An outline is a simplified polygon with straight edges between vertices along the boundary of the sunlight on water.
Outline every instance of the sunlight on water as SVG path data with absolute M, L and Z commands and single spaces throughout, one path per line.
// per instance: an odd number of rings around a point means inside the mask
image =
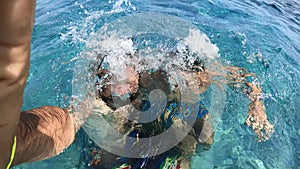
M 299 69 L 299 5 L 298 1 L 288 0 L 283 2 L 258 0 L 259 1 L 230 1 L 220 0 L 198 1 L 194 0 L 162 1 L 157 0 L 149 1 L 126 0 L 88 1 L 38 1 L 35 30 L 33 35 L 32 66 L 24 97 L 26 109 L 48 104 L 66 106 L 73 103 L 77 106 L 88 97 L 94 98 L 94 73 L 90 70 L 99 64 L 99 53 L 107 53 L 111 69 L 120 81 L 125 78 L 121 72 L 125 65 L 134 64 L 139 70 L 162 67 L 161 59 L 167 67 L 173 64 L 182 69 L 191 64 L 182 64 L 193 60 L 193 56 L 186 60 L 181 57 L 175 59 L 165 57 L 166 53 L 177 50 L 183 55 L 188 45 L 189 50 L 200 51 L 197 56 L 208 59 L 206 65 L 218 71 L 217 66 L 210 61 L 215 59 L 225 65 L 245 67 L 250 71 L 256 73 L 258 81 L 263 87 L 267 114 L 275 126 L 275 132 L 269 141 L 262 143 L 256 143 L 253 132 L 243 125 L 247 110 L 247 98 L 230 90 L 226 91 L 225 109 L 216 126 L 215 141 L 210 150 L 195 154 L 192 164 L 192 169 L 217 167 L 221 168 L 296 168 L 300 166 L 300 149 L 299 106 L 298 101 L 300 96 L 299 89 L 300 84 Z M 89 148 L 95 146 L 81 131 L 76 142 L 60 156 L 41 162 L 23 165 L 15 168 L 86 168 L 89 161 Z M 128 24 L 120 24 L 122 17 L 144 12 L 154 12 L 171 14 L 186 20 L 194 25 L 191 29 L 184 26 L 182 22 L 166 29 L 165 24 L 169 19 L 155 19 L 149 23 L 157 23 L 153 28 L 150 24 L 140 24 L 138 29 L 133 32 L 133 23 L 143 23 L 143 18 L 128 20 Z M 210 103 L 213 99 L 205 95 L 206 104 L 211 112 L 214 107 Z M 91 101 L 85 107 L 87 111 L 94 112 Z M 124 56 L 130 54 L 139 56 L 134 60 Z M 102 30 L 116 30 L 109 33 Z M 144 59 L 143 65 L 139 63 Z M 218 102 L 223 100 L 219 98 Z

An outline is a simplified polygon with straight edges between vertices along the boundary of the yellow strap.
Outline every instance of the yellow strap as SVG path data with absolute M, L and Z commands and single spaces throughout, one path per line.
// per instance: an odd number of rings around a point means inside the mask
M 15 135 L 14 138 L 14 142 L 12 148 L 11 157 L 10 155 L 10 160 L 6 168 L 7 169 L 9 169 L 13 161 L 15 154 L 16 149 L 16 145 L 17 139 Z

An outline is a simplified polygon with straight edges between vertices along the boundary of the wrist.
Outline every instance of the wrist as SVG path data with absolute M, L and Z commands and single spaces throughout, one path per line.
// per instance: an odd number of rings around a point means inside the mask
M 14 144 L 14 140 L 16 125 L 10 124 L 6 124 L 4 125 L 0 125 L 0 168 L 6 168 L 10 161 L 10 158 L 12 154 L 12 148 Z M 11 131 L 13 132 L 10 132 Z

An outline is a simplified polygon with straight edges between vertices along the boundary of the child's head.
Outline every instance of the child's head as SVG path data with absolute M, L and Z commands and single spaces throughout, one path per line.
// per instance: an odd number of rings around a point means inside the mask
M 98 76 L 101 80 L 101 78 L 106 78 L 106 80 L 99 92 L 101 96 L 107 97 L 114 96 L 125 97 L 125 95 L 129 95 L 134 93 L 137 92 L 138 88 L 138 84 L 139 76 L 138 74 L 133 67 L 127 67 L 124 72 L 119 72 L 123 74 L 121 79 L 112 74 L 109 73 L 109 71 L 102 68 L 100 68 L 98 72 Z

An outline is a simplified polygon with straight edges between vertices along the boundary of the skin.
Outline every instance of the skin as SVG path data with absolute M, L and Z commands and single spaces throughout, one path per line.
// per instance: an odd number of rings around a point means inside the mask
M 264 97 L 263 99 L 264 94 L 259 84 L 254 81 L 253 82 L 249 82 L 245 80 L 247 77 L 251 77 L 252 79 L 256 79 L 255 74 L 251 73 L 247 73 L 247 70 L 242 68 L 234 67 L 227 67 L 223 68 L 229 73 L 225 75 L 227 79 L 228 79 L 226 83 L 234 86 L 235 88 L 239 89 L 243 88 L 243 91 L 241 91 L 247 95 L 250 101 L 248 108 L 248 114 L 247 118 L 245 122 L 245 125 L 250 126 L 257 135 L 257 141 L 260 142 L 268 140 L 270 138 L 274 131 L 274 127 L 268 120 L 265 110 L 264 101 Z
M 75 132 L 74 121 L 66 109 L 62 109 L 58 107 L 44 106 L 44 107 L 33 109 L 28 111 L 22 112 L 20 117 L 16 133 L 18 138 L 16 154 L 13 163 L 15 165 L 27 162 L 32 162 L 41 160 L 49 158 L 57 155 L 60 153 L 74 141 Z
M 35 0 L 1 0 L 0 3 L 0 88 L 0 140 L 0 169 L 6 168 L 10 158 L 14 135 L 17 135 L 17 148 L 13 165 L 45 159 L 56 155 L 63 151 L 66 147 L 70 145 L 74 138 L 76 128 L 74 122 L 72 115 L 68 114 L 66 110 L 56 107 L 43 107 L 20 113 L 21 109 L 23 93 L 29 69 L 31 35 L 34 22 Z
M 31 39 L 35 6 L 35 0 L 2 0 L 0 3 L 0 76 L 0 116 L 1 114 L 0 123 L 0 169 L 5 168 L 9 160 L 13 138 L 16 132 L 17 124 L 20 115 L 20 111 L 22 103 L 22 98 L 25 85 L 29 68 L 30 43 Z

